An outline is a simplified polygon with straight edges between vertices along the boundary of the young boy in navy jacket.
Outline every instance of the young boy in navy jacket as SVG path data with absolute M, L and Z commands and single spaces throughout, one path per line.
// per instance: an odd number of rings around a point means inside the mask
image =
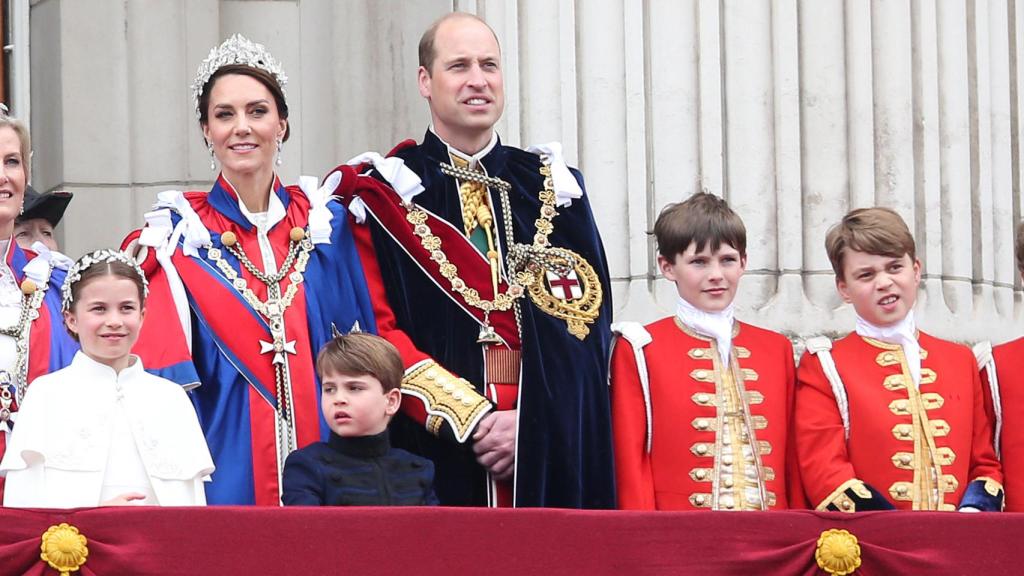
M 398 351 L 384 339 L 367 333 L 352 333 L 336 337 L 322 348 L 318 355 L 316 365 L 322 387 L 321 408 L 331 433 L 327 441 L 312 444 L 289 455 L 283 468 L 283 505 L 338 506 L 360 505 L 379 506 L 402 505 L 437 505 L 437 499 L 433 490 L 433 462 L 390 446 L 387 425 L 400 406 L 400 383 L 404 370 Z

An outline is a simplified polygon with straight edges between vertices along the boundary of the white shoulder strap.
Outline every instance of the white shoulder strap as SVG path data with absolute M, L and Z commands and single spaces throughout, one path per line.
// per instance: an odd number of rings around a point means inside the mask
M 1000 440 L 1001 436 L 1002 420 L 1001 399 L 996 367 L 990 341 L 983 341 L 976 344 L 972 349 L 974 353 L 979 369 L 986 372 L 989 386 L 995 419 L 994 428 L 994 446 L 997 457 L 1001 457 L 1001 445 Z
M 817 356 L 825 375 L 829 382 L 843 422 L 845 440 L 849 439 L 850 428 L 848 400 L 844 384 L 838 372 L 831 354 L 832 342 L 828 337 L 822 336 L 805 339 L 805 347 L 808 352 Z
M 618 322 L 611 325 L 613 335 L 612 350 L 620 338 L 625 340 L 631 345 L 635 359 L 645 405 L 646 432 L 645 452 L 650 454 L 652 446 L 653 430 L 651 397 L 648 371 L 645 356 L 642 348 L 651 343 L 653 339 L 650 334 L 639 322 Z

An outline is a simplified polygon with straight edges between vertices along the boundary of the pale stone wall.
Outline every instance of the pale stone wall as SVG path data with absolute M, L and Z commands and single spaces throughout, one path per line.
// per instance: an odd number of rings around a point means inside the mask
M 656 275 L 652 242 L 647 234 L 660 207 L 703 188 L 726 197 L 747 222 L 750 267 L 738 298 L 741 318 L 795 335 L 845 331 L 852 325 L 850 309 L 839 306 L 823 244 L 824 233 L 847 209 L 879 203 L 899 210 L 916 234 L 925 275 L 919 308 L 922 327 L 954 340 L 1007 339 L 1020 333 L 1022 294 L 1013 259 L 1013 228 L 1021 213 L 1022 74 L 1018 56 L 1024 48 L 1024 14 L 1015 0 L 708 0 L 338 0 L 37 0 L 31 8 L 31 116 L 35 145 L 34 183 L 42 190 L 61 188 L 77 193 L 62 232 L 67 251 L 73 254 L 116 243 L 141 217 L 159 189 L 207 187 L 212 175 L 192 109 L 188 86 L 208 49 L 230 33 L 241 32 L 268 45 L 286 67 L 293 134 L 285 149 L 282 176 L 291 183 L 300 173 L 317 175 L 365 149 L 386 150 L 402 138 L 420 138 L 429 120 L 415 86 L 417 37 L 434 18 L 453 8 L 479 13 L 493 25 L 503 45 L 508 109 L 498 129 L 507 144 L 563 141 L 569 159 L 584 171 L 611 265 L 617 319 L 650 320 L 672 312 L 675 288 Z

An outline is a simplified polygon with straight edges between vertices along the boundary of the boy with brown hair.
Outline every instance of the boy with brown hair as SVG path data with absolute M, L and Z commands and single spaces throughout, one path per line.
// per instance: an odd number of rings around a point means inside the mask
M 996 454 L 1001 460 L 1006 490 L 1005 512 L 1024 512 L 1024 376 L 1024 338 L 1019 338 L 994 347 L 987 341 L 979 343 L 974 349 L 987 391 L 986 401 L 994 427 L 994 443 Z M 1024 275 L 1024 220 L 1016 228 L 1015 253 L 1018 272 Z
M 433 491 L 433 464 L 428 460 L 390 446 L 387 428 L 401 401 L 400 384 L 404 369 L 397 349 L 385 340 L 372 334 L 356 332 L 336 337 L 323 346 L 317 357 L 316 366 L 321 383 L 321 410 L 331 433 L 327 441 L 312 444 L 289 455 L 284 467 L 282 500 L 285 505 L 433 505 L 438 503 Z
M 877 207 L 853 210 L 829 231 L 825 243 L 840 296 L 854 307 L 857 318 L 854 332 L 834 343 L 823 337 L 809 339 L 798 372 L 795 436 L 802 480 L 809 500 L 817 509 L 850 512 L 882 509 L 999 511 L 1003 502 L 1002 474 L 994 453 L 975 359 L 969 348 L 917 331 L 913 310 L 921 275 L 914 240 L 902 218 L 890 209 Z
M 667 206 L 659 215 L 654 230 L 659 249 L 658 264 L 663 275 L 675 283 L 679 296 L 676 315 L 642 327 L 639 323 L 617 323 L 613 327 L 619 337 L 614 347 L 611 368 L 612 415 L 619 508 L 671 510 L 703 509 L 722 510 L 763 510 L 799 507 L 803 503 L 794 458 L 787 451 L 795 378 L 792 346 L 785 336 L 734 320 L 733 300 L 746 265 L 746 233 L 742 220 L 720 197 L 700 192 L 684 202 Z

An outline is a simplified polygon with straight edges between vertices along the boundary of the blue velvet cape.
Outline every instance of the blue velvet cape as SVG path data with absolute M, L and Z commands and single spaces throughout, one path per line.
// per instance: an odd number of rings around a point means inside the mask
M 568 332 L 566 322 L 540 311 L 526 296 L 522 300 L 522 375 L 519 394 L 519 419 L 516 488 L 516 505 L 575 508 L 612 508 L 615 504 L 614 478 L 607 378 L 611 312 L 611 294 L 605 253 L 586 196 L 557 211 L 549 245 L 570 249 L 581 255 L 598 273 L 604 294 L 599 317 L 583 342 Z M 485 378 L 481 347 L 476 342 L 480 325 L 442 293 L 373 217 L 367 219 L 389 302 L 398 323 L 417 347 L 449 370 L 480 387 Z M 476 462 L 469 441 L 460 446 L 452 440 L 434 437 L 409 419 L 399 418 L 392 425 L 393 444 L 432 459 L 436 467 L 436 490 L 442 505 L 486 505 L 486 474 Z M 531 245 L 541 205 L 538 194 L 543 188 L 539 156 L 498 143 L 482 161 L 489 175 L 509 182 L 515 242 Z M 429 130 L 422 144 L 403 148 L 394 153 L 421 177 L 425 191 L 414 198 L 418 205 L 462 229 L 462 214 L 456 179 L 441 173 L 439 163 L 450 163 L 446 145 Z M 495 191 L 491 191 L 500 245 L 508 246 L 500 201 Z M 582 188 L 583 177 L 573 171 Z

